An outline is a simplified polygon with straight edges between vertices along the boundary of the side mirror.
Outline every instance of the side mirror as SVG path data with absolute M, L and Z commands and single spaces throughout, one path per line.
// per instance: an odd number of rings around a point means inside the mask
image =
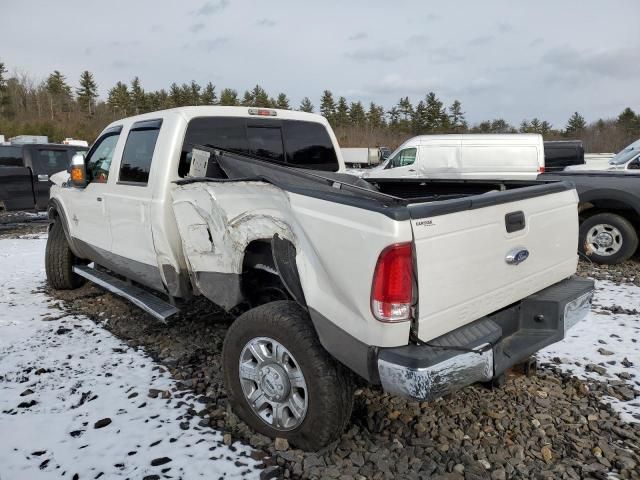
M 629 163 L 627 169 L 640 170 L 640 158 L 637 158 L 635 159 Z
M 85 162 L 85 158 L 84 154 L 80 153 L 76 153 L 72 158 L 70 166 L 70 176 L 71 184 L 75 187 L 80 188 L 84 188 L 87 183 L 87 178 Z

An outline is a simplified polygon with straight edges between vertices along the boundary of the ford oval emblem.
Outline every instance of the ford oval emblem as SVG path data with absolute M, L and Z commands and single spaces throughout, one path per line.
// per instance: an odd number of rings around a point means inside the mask
M 517 265 L 525 261 L 529 256 L 529 251 L 525 248 L 519 247 L 514 249 L 508 253 L 505 259 L 506 263 L 513 265 Z

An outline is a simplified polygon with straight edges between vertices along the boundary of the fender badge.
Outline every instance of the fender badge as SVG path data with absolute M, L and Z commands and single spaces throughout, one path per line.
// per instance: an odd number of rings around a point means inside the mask
M 517 247 L 508 253 L 505 258 L 506 263 L 512 265 L 517 265 L 525 261 L 529 256 L 529 251 L 525 248 L 521 247 Z

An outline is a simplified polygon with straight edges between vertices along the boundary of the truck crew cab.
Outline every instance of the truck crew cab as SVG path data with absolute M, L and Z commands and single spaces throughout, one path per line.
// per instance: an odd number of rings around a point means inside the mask
M 244 311 L 229 328 L 223 347 L 224 382 L 234 410 L 251 426 L 265 435 L 284 437 L 302 449 L 317 449 L 338 437 L 351 415 L 354 375 L 397 395 L 428 401 L 476 382 L 491 381 L 541 348 L 559 340 L 589 310 L 593 282 L 574 277 L 577 261 L 577 195 L 571 184 L 563 182 L 419 182 L 406 189 L 401 181 L 388 180 L 375 185 L 346 174 L 335 136 L 324 117 L 301 112 L 240 107 L 184 107 L 118 120 L 107 127 L 87 154 L 75 156 L 69 171 L 54 175 L 49 214 L 51 224 L 46 253 L 46 277 L 55 289 L 77 288 L 85 278 L 127 298 L 162 321 L 176 315 L 183 299 L 200 294 L 229 311 Z

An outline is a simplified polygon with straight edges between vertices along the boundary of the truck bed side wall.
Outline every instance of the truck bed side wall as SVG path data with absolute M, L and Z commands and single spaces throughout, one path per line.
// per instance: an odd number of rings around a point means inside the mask
M 233 276 L 241 275 L 245 247 L 252 241 L 262 239 L 269 240 L 276 234 L 292 242 L 297 250 L 296 262 L 308 309 L 317 313 L 317 320 L 331 322 L 342 331 L 366 344 L 374 346 L 398 346 L 408 342 L 410 323 L 406 322 L 397 324 L 384 324 L 374 319 L 370 309 L 371 283 L 378 255 L 387 246 L 394 243 L 411 241 L 412 236 L 409 222 L 398 222 L 378 213 L 307 196 L 288 193 L 274 186 L 261 182 L 231 182 L 227 183 L 197 183 L 178 187 L 173 193 L 175 213 L 183 243 L 184 254 L 192 272 L 198 278 L 200 291 L 206 289 L 201 272 L 213 272 L 228 274 L 230 288 L 234 288 Z

